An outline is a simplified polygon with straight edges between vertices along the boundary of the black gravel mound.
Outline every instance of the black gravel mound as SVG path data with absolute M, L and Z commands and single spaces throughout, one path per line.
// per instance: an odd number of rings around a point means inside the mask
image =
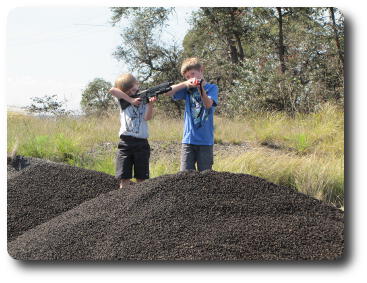
M 202 172 L 187 172 L 163 176 L 120 190 L 111 191 L 86 202 L 26 232 L 8 244 L 8 253 L 16 259 L 31 260 L 333 260 L 343 256 L 344 238 L 343 212 L 322 202 L 299 193 L 292 189 L 281 187 L 250 175 L 206 171 Z
M 17 157 L 16 161 L 8 162 L 8 174 L 7 189 L 7 208 L 8 212 L 7 219 L 8 242 L 12 240 L 26 231 L 49 220 L 54 217 L 80 204 L 101 194 L 117 188 L 117 183 L 113 176 L 98 172 L 67 165 L 34 158 Z
M 23 156 L 18 155 L 13 157 L 8 156 L 7 159 L 7 175 L 8 179 L 18 176 L 21 172 L 23 170 L 29 166 L 30 166 L 32 159 L 32 165 L 36 164 L 34 163 L 44 162 L 46 162 L 41 159 L 35 158 L 26 158 Z

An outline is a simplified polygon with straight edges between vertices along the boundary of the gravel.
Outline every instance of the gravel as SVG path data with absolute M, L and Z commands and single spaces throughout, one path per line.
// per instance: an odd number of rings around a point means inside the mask
M 28 170 L 25 179 L 29 180 L 21 188 L 22 182 L 12 184 L 11 191 L 31 186 L 37 192 L 36 186 L 43 185 L 37 198 L 28 192 L 18 205 L 13 198 L 13 207 L 20 208 L 27 203 L 34 208 L 43 207 L 50 217 L 32 216 L 39 225 L 15 230 L 24 232 L 14 240 L 8 242 L 8 253 L 15 258 L 24 260 L 213 260 L 335 260 L 343 256 L 344 244 L 344 213 L 332 206 L 291 189 L 270 183 L 263 179 L 249 175 L 210 171 L 198 172 L 181 172 L 176 174 L 161 176 L 123 189 L 113 190 L 113 183 L 111 177 L 74 167 L 55 165 L 53 170 Z M 60 203 L 65 212 L 49 213 L 51 205 L 60 200 L 53 195 L 66 187 L 74 193 L 67 198 L 62 194 Z M 96 195 L 104 190 L 110 191 L 88 200 L 83 193 L 75 193 L 74 189 L 93 191 Z M 17 227 L 17 222 L 27 217 L 10 217 L 10 223 Z M 55 181 L 56 170 L 61 176 Z M 49 178 L 49 171 L 53 172 L 53 178 Z M 54 181 L 44 181 L 43 177 Z M 9 214 L 18 212 L 12 209 Z
M 26 231 L 53 218 L 58 215 L 69 210 L 87 200 L 94 198 L 100 194 L 113 190 L 117 188 L 117 182 L 114 177 L 103 173 L 35 158 L 26 158 L 21 156 L 17 156 L 8 162 L 7 201 L 7 225 L 8 241 L 12 240 Z

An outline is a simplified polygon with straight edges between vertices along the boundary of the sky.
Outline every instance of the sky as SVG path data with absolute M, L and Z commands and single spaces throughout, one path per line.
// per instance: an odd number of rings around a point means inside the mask
M 110 24 L 111 12 L 108 7 L 43 6 L 16 7 L 9 12 L 7 19 L 6 40 L 6 103 L 8 107 L 22 107 L 32 104 L 31 97 L 41 97 L 45 95 L 57 95 L 59 101 L 64 101 L 67 110 L 80 110 L 81 93 L 94 78 L 101 78 L 112 83 L 119 74 L 128 71 L 125 65 L 111 55 L 121 43 L 121 30 L 128 22 L 124 21 L 121 25 L 114 27 Z M 171 38 L 181 44 L 189 25 L 187 21 L 190 13 L 197 8 L 176 8 L 176 12 L 170 17 L 168 31 L 165 39 Z

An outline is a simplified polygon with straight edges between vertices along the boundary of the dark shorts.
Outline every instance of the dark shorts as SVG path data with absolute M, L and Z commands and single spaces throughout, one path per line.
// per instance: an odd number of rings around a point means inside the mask
M 212 170 L 213 160 L 213 145 L 198 145 L 186 144 L 182 144 L 181 161 L 181 166 L 180 171 L 191 170 L 196 170 L 196 164 L 198 171 L 208 170 Z
M 116 157 L 116 173 L 115 177 L 118 179 L 131 179 L 133 176 L 132 174 L 134 170 L 134 178 L 139 179 L 149 179 L 149 167 L 150 147 L 147 139 L 143 139 L 137 138 L 130 136 L 120 136 L 121 139 L 118 145 L 118 149 Z

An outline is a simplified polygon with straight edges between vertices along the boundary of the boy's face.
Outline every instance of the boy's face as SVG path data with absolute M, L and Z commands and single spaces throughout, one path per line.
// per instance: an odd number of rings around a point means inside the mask
M 193 69 L 189 70 L 184 73 L 184 78 L 187 80 L 194 78 L 198 79 L 202 79 L 203 77 L 203 70 L 202 68 L 199 70 Z
M 136 83 L 125 93 L 130 96 L 131 96 L 135 94 L 136 94 L 139 89 L 139 85 L 140 84 Z

